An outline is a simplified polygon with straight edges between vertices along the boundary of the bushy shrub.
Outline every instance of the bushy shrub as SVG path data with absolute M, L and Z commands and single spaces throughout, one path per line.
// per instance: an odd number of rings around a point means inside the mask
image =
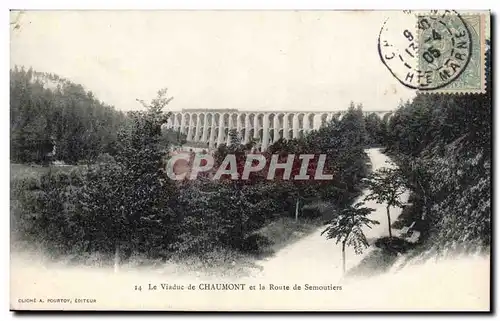
M 13 226 L 12 230 L 16 238 L 36 242 L 44 245 L 51 250 L 52 254 L 61 254 L 70 252 L 75 249 L 75 245 L 79 243 L 80 227 L 73 220 L 75 214 L 74 210 L 74 206 L 76 191 L 76 186 L 72 185 L 71 175 L 65 172 L 49 172 L 37 179 L 29 178 L 22 179 L 13 184 L 13 198 L 11 208 L 11 214 Z
M 394 254 L 401 253 L 405 253 L 411 249 L 415 247 L 415 245 L 401 238 L 395 237 L 381 237 L 374 242 L 375 246 L 389 253 Z
M 114 163 L 115 161 L 114 157 L 112 156 L 108 153 L 102 153 L 98 155 L 95 162 L 99 164 L 106 163 Z
M 248 253 L 257 254 L 262 252 L 267 248 L 272 245 L 272 242 L 266 237 L 259 234 L 252 234 L 244 239 L 243 242 L 241 250 Z

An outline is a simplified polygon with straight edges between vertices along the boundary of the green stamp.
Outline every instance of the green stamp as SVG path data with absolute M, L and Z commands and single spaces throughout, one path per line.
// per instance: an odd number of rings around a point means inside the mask
M 438 90 L 442 92 L 481 92 L 484 88 L 484 54 L 481 49 L 482 45 L 481 15 L 470 15 L 462 16 L 452 11 L 444 11 L 438 14 L 419 15 L 417 24 L 419 49 L 418 54 L 418 72 L 424 77 L 419 77 L 419 90 Z
M 452 10 L 434 10 L 432 11 L 415 13 L 410 11 L 403 12 L 400 19 L 391 18 L 385 21 L 379 34 L 378 49 L 381 60 L 395 78 L 404 86 L 423 92 L 436 93 L 485 93 L 485 18 L 486 14 L 461 14 Z

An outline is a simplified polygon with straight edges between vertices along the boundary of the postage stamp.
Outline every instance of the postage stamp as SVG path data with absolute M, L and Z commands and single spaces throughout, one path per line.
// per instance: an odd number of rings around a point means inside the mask
M 433 10 L 428 12 L 416 12 L 406 11 L 402 13 L 407 22 L 406 26 L 402 29 L 400 25 L 396 26 L 398 19 L 388 19 L 381 29 L 379 39 L 379 53 L 382 61 L 397 80 L 407 87 L 423 92 L 434 93 L 485 93 L 485 53 L 487 46 L 485 35 L 487 30 L 484 14 L 474 13 L 462 13 L 452 10 Z

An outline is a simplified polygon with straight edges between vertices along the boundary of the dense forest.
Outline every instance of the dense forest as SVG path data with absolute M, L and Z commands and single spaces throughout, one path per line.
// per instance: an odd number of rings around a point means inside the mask
M 11 162 L 18 163 L 25 163 L 46 164 L 52 161 L 59 161 L 67 164 L 92 163 L 102 154 L 115 155 L 118 130 L 124 125 L 126 114 L 98 100 L 91 91 L 87 91 L 81 86 L 54 74 L 37 72 L 31 69 L 20 68 L 16 66 L 10 72 L 10 101 L 11 141 L 10 154 Z M 185 138 L 163 129 L 162 139 L 177 143 Z
M 404 209 L 397 227 L 414 225 L 414 229 L 421 233 L 418 250 L 431 249 L 441 251 L 456 249 L 477 251 L 479 249 L 489 251 L 491 243 L 491 207 L 492 123 L 491 50 L 486 50 L 486 94 L 462 94 L 458 95 L 418 93 L 413 100 L 401 104 L 389 119 L 382 120 L 372 116 L 366 118 L 366 127 L 371 140 L 382 145 L 398 166 L 395 176 L 410 193 L 409 204 Z
M 425 246 L 447 248 L 454 246 L 469 247 L 473 248 L 479 246 L 488 249 L 491 243 L 491 177 L 492 155 L 492 98 L 491 75 L 491 52 L 488 48 L 486 56 L 486 94 L 438 95 L 419 94 L 411 103 L 404 104 L 397 110 L 390 122 L 385 139 L 388 150 L 394 154 L 401 171 L 401 175 L 412 193 L 412 205 L 407 214 L 422 225 L 421 229 L 425 234 Z
M 170 146 L 182 143 L 183 138 L 161 130 L 168 119 L 168 106 L 171 100 L 166 90 L 160 90 L 157 97 L 143 104 L 143 110 L 124 114 L 100 102 L 82 87 L 55 76 L 17 68 L 11 71 L 11 162 L 48 164 L 55 149 L 58 160 L 71 164 L 86 164 L 66 171 L 50 171 L 42 174 L 11 180 L 11 223 L 16 239 L 34 242 L 51 249 L 52 254 L 82 257 L 97 252 L 117 258 L 134 253 L 150 258 L 167 258 L 175 254 L 196 254 L 201 257 L 222 249 L 241 252 L 254 252 L 269 241 L 255 233 L 261 228 L 282 217 L 317 217 L 322 214 L 307 209 L 304 205 L 320 201 L 331 204 L 331 215 L 350 207 L 360 194 L 364 180 L 370 173 L 364 149 L 371 146 L 382 147 L 398 165 L 397 177 L 411 193 L 410 205 L 404 209 L 400 224 L 408 225 L 413 222 L 422 235 L 420 242 L 421 247 L 449 246 L 453 244 L 466 244 L 488 248 L 491 241 L 491 88 L 490 58 L 488 50 L 487 93 L 479 95 L 418 94 L 413 100 L 403 104 L 389 117 L 381 119 L 374 114 L 363 117 L 362 106 L 351 105 L 343 118 L 334 118 L 325 126 L 299 139 L 278 140 L 263 154 L 268 160 L 273 153 L 285 158 L 290 154 L 327 154 L 326 172 L 334 173 L 334 179 L 328 182 L 269 180 L 256 174 L 249 180 L 211 179 L 205 175 L 196 180 L 171 181 L 163 170 Z M 231 144 L 219 146 L 214 156 L 219 165 L 227 154 L 235 154 L 239 162 L 253 149 L 252 143 L 244 145 L 233 132 Z M 308 170 L 314 170 L 314 160 Z
M 46 163 L 50 161 L 50 155 L 56 150 L 59 160 L 71 164 L 88 161 L 92 162 L 101 153 L 113 153 L 118 129 L 124 118 L 124 114 L 105 104 L 96 99 L 92 93 L 84 90 L 83 86 L 75 84 L 56 75 L 36 72 L 31 69 L 27 70 L 15 67 L 10 74 L 11 161 L 21 163 Z

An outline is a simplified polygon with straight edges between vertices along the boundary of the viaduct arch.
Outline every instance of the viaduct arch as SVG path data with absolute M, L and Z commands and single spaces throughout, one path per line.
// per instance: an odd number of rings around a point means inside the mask
M 224 143 L 228 144 L 230 139 L 229 132 L 234 129 L 243 143 L 247 143 L 254 139 L 258 141 L 258 146 L 263 150 L 273 143 L 281 138 L 290 139 L 299 137 L 322 127 L 334 117 L 341 118 L 347 111 L 242 111 L 234 109 L 184 109 L 180 111 L 173 111 L 166 127 L 180 132 L 186 135 L 187 142 L 197 142 L 206 143 L 207 148 L 213 148 Z M 376 113 L 380 118 L 391 117 L 392 111 L 364 111 L 365 115 Z

